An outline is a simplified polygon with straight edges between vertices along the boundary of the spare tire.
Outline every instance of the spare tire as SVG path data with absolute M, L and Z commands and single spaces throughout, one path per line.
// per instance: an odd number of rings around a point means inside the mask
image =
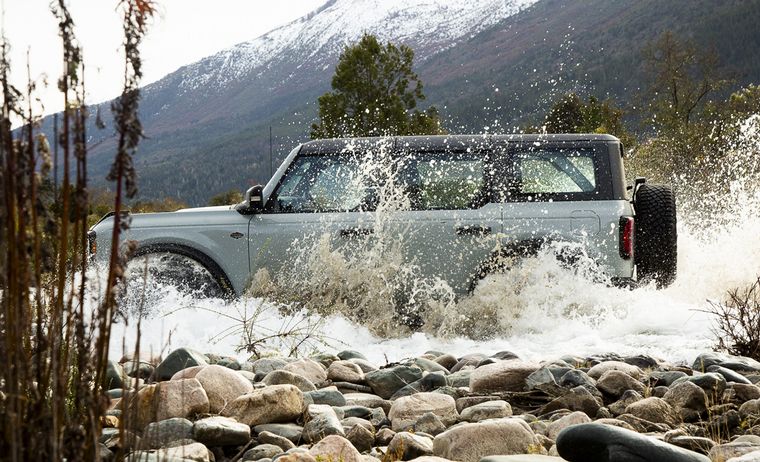
M 642 282 L 654 281 L 659 289 L 670 285 L 675 281 L 677 272 L 677 221 L 675 196 L 670 187 L 662 185 L 654 185 L 643 183 L 637 189 L 634 196 L 635 224 L 635 248 L 634 255 L 637 271 L 638 280 Z

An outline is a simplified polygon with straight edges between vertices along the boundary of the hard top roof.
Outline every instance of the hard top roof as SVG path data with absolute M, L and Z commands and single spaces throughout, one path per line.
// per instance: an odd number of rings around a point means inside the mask
M 301 154 L 316 154 L 340 151 L 346 149 L 360 149 L 364 147 L 376 147 L 384 145 L 394 148 L 429 149 L 452 149 L 472 147 L 487 147 L 493 143 L 514 142 L 567 142 L 620 141 L 615 136 L 604 134 L 509 134 L 499 135 L 473 134 L 471 135 L 432 135 L 388 137 L 344 138 L 333 139 L 315 140 L 307 142 L 302 145 Z

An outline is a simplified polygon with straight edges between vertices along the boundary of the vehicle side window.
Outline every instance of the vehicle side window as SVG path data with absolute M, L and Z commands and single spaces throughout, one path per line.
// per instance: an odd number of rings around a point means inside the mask
M 604 198 L 611 193 L 611 186 L 608 176 L 602 174 L 606 167 L 603 163 L 604 157 L 597 148 L 551 147 L 537 147 L 513 149 L 503 158 L 507 159 L 504 180 L 498 188 L 501 194 L 497 194 L 502 200 L 513 201 L 546 201 L 591 200 Z
M 485 172 L 487 161 L 485 153 L 449 152 L 438 152 L 436 153 L 426 153 L 406 154 L 400 160 L 401 179 L 408 189 L 413 209 L 422 210 L 443 210 L 477 208 L 482 206 L 487 197 L 487 184 Z
M 296 158 L 273 194 L 271 202 L 271 212 L 284 213 L 340 212 L 366 210 L 364 206 L 371 191 L 360 173 L 359 162 L 355 156 L 344 154 L 334 155 L 322 155 L 304 156 Z

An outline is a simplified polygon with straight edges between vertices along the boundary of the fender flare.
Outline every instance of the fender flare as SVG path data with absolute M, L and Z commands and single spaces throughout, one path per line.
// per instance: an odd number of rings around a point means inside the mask
M 498 250 L 493 252 L 487 259 L 480 263 L 470 277 L 470 283 L 468 289 L 468 293 L 472 294 L 478 283 L 488 275 L 493 273 L 496 270 L 503 269 L 503 258 L 508 257 L 523 258 L 535 256 L 541 248 L 550 241 L 546 238 L 540 239 L 529 239 L 515 242 L 511 242 L 503 246 Z
M 190 246 L 174 243 L 153 243 L 149 244 L 139 245 L 130 258 L 130 260 L 135 258 L 153 253 L 170 253 L 182 256 L 190 259 L 196 262 L 206 269 L 212 277 L 216 280 L 224 294 L 225 298 L 232 298 L 236 295 L 233 286 L 229 278 L 225 272 L 216 261 L 203 252 Z

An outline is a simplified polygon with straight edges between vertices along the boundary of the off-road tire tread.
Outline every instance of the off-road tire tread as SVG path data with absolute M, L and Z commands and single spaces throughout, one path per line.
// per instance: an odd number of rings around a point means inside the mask
M 670 285 L 675 281 L 677 273 L 677 221 L 675 196 L 670 187 L 644 183 L 637 189 L 634 201 L 635 219 L 635 249 L 634 256 L 637 268 L 638 281 L 647 282 L 654 280 L 658 288 L 663 288 Z

